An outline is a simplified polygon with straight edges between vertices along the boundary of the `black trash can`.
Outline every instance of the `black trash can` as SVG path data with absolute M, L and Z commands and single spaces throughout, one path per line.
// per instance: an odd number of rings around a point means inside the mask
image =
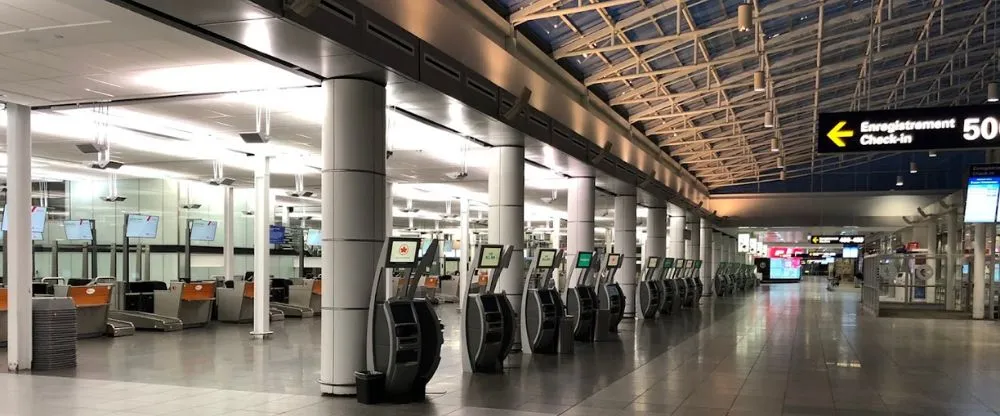
M 385 398 L 385 375 L 377 371 L 357 371 L 355 374 L 357 395 L 356 396 L 359 403 L 372 405 L 382 403 Z

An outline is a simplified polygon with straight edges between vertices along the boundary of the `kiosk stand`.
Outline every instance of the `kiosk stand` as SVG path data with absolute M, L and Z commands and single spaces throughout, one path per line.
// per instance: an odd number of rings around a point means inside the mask
M 660 270 L 658 274 L 658 282 L 661 293 L 660 313 L 664 315 L 672 314 L 678 311 L 680 307 L 680 289 L 674 277 L 676 271 L 674 267 L 675 263 L 675 259 L 671 258 L 664 258 L 660 266 Z
M 644 267 L 640 281 L 637 287 L 637 308 L 639 312 L 638 316 L 642 319 L 654 319 L 662 301 L 660 288 L 657 281 L 654 280 L 657 273 L 660 260 L 660 257 L 649 257 Z
M 700 276 L 700 270 L 703 264 L 702 260 L 694 260 L 694 266 L 692 272 L 692 279 L 696 288 L 695 294 L 695 298 L 694 303 L 699 304 L 701 299 L 704 295 L 704 284 Z
M 694 270 L 694 259 L 687 259 L 678 262 L 677 267 L 679 267 L 678 273 L 679 283 L 684 288 L 683 292 L 682 303 L 682 307 L 692 307 L 695 305 L 698 290 L 693 278 Z
M 513 246 L 493 245 L 479 245 L 469 270 L 469 291 L 462 314 L 461 339 L 463 355 L 463 371 L 468 372 L 476 372 L 499 373 L 503 371 L 503 363 L 513 344 L 516 327 L 514 311 L 505 293 L 496 293 L 495 289 L 501 273 L 508 265 L 513 252 Z
M 594 287 L 588 285 L 588 278 L 590 274 L 593 252 L 578 252 L 575 266 L 570 273 L 570 282 L 575 278 L 576 286 L 568 290 L 567 297 L 567 314 L 573 316 L 573 336 L 578 341 L 594 341 L 594 329 L 598 299 Z
M 621 321 L 624 310 L 624 299 L 620 286 L 614 281 L 614 277 L 621 264 L 621 253 L 608 253 L 597 280 L 598 307 L 595 332 L 595 338 L 600 341 L 614 339 L 612 335 L 618 333 L 618 325 Z
M 531 264 L 525 280 L 521 309 L 521 333 L 522 345 L 527 346 L 526 352 L 531 353 L 553 354 L 557 352 L 559 327 L 560 321 L 564 315 L 564 307 L 559 292 L 552 287 L 552 272 L 563 259 L 563 251 L 554 249 L 539 249 Z
M 380 380 L 368 377 L 379 374 L 384 375 L 382 389 L 386 397 L 398 402 L 424 401 L 426 385 L 438 368 L 443 340 L 443 328 L 434 310 L 426 300 L 414 298 L 421 273 L 429 267 L 437 256 L 438 242 L 434 239 L 422 257 L 418 257 L 421 239 L 413 238 L 390 238 L 384 244 L 372 287 L 369 304 L 369 319 L 367 331 L 367 374 L 358 374 L 359 385 L 379 384 Z M 393 296 L 386 300 L 385 281 L 395 272 L 400 272 L 402 281 Z M 374 401 L 381 401 L 377 396 Z

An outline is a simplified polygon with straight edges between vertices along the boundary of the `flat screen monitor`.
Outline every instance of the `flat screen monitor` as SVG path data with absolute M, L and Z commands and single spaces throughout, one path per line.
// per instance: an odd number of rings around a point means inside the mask
M 685 268 L 693 268 L 694 266 L 694 261 L 693 259 L 689 259 L 687 260 L 686 261 Z
M 966 191 L 964 222 L 969 223 L 991 223 L 997 220 L 998 197 L 1000 197 L 1000 173 L 986 165 L 975 165 L 970 168 L 970 175 L 968 179 Z
M 193 220 L 191 226 L 191 232 L 190 237 L 192 241 L 214 241 L 216 238 L 216 234 L 218 222 L 216 221 L 200 220 Z
M 285 241 L 285 227 L 276 225 L 270 225 L 269 230 L 269 244 L 283 244 Z
M 539 250 L 538 257 L 537 268 L 550 268 L 554 267 L 555 260 L 556 254 L 556 250 L 548 249 Z
M 620 267 L 621 259 L 621 254 L 616 253 L 612 253 L 608 255 L 607 263 L 607 267 L 610 268 L 616 268 Z
M 160 217 L 140 214 L 130 214 L 127 216 L 126 231 L 126 237 L 131 238 L 156 238 L 158 229 L 159 218 Z
M 769 278 L 773 280 L 796 280 L 800 279 L 801 275 L 800 263 L 796 261 L 797 259 L 776 258 L 770 260 L 770 274 Z
M 47 207 L 31 206 L 31 231 L 34 233 L 40 233 L 44 231 L 44 227 L 46 218 Z M 7 215 L 8 211 L 7 205 L 5 206 L 2 221 L 2 231 L 7 232 L 9 220 Z
M 93 235 L 92 231 L 91 220 L 83 219 L 79 220 L 68 220 L 64 221 L 64 228 L 67 241 L 68 240 L 85 240 L 89 241 L 93 240 Z
M 322 245 L 322 237 L 320 229 L 308 229 L 306 237 L 306 245 L 317 246 Z
M 853 259 L 858 258 L 860 250 L 858 246 L 844 246 L 842 252 L 842 258 L 849 258 Z
M 503 246 L 491 246 L 483 246 L 480 251 L 480 257 L 478 260 L 479 267 L 486 269 L 497 268 L 500 264 L 501 259 L 503 252 Z
M 657 257 L 649 257 L 647 260 L 646 267 L 650 269 L 656 269 L 659 263 L 659 258 Z
M 591 264 L 592 260 L 593 254 L 592 252 L 579 252 L 577 255 L 576 268 L 582 269 L 589 268 Z
M 389 254 L 387 262 L 389 266 L 403 266 L 408 267 L 413 266 L 416 262 L 419 249 L 420 239 L 404 239 L 394 238 L 390 240 Z

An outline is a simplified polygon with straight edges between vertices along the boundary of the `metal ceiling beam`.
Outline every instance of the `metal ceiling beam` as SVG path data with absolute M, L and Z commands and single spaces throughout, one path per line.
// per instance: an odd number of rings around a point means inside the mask
M 737 26 L 732 22 L 727 22 L 730 24 L 714 26 L 708 28 L 685 32 L 679 34 L 662 36 L 620 43 L 616 44 L 612 41 L 610 45 L 598 47 L 594 46 L 570 51 L 553 53 L 552 55 L 554 59 L 558 59 L 595 53 L 612 52 L 633 47 L 643 46 L 668 42 L 683 42 L 690 41 L 699 36 L 710 34 L 721 31 L 735 28 Z
M 513 22 L 517 21 L 551 7 L 559 3 L 562 0 L 537 0 L 532 3 L 511 14 L 509 21 Z
M 521 14 L 516 16 L 512 15 L 510 21 L 514 26 L 519 25 L 529 21 L 554 17 L 558 17 L 600 9 L 604 8 L 621 6 L 642 1 L 640 0 L 603 0 L 602 2 L 576 6 L 577 7 L 559 8 L 548 11 L 541 11 L 528 14 Z M 556 4 L 560 1 L 555 1 Z

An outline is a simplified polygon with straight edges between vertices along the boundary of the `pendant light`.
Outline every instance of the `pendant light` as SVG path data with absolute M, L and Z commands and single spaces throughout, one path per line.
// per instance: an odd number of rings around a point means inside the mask
M 774 115 L 772 111 L 765 111 L 764 116 L 764 127 L 767 128 L 773 128 L 774 126 Z
M 896 184 L 894 185 L 898 186 L 896 187 L 903 186 L 904 182 L 903 181 L 903 175 L 897 175 L 896 182 Z
M 987 102 L 994 103 L 1000 101 L 1000 85 L 996 82 L 990 82 L 987 86 Z
M 928 156 L 932 158 L 937 157 L 937 155 L 935 151 L 929 151 Z
M 770 151 L 773 152 L 779 152 L 780 150 L 780 144 L 778 138 L 772 138 L 771 140 Z
M 917 164 L 915 161 L 911 161 L 910 164 L 910 170 L 909 170 L 911 174 L 914 174 L 918 172 Z
M 784 168 L 784 160 L 783 156 L 779 155 L 780 156 L 777 156 L 776 164 L 778 168 Z
M 738 6 L 737 12 L 738 30 L 742 32 L 751 31 L 753 28 L 752 9 L 750 4 L 744 3 Z
M 782 169 L 779 173 L 779 180 L 783 181 L 786 180 L 786 174 L 785 170 Z
M 763 71 L 759 70 L 754 72 L 753 77 L 753 88 L 755 92 L 763 92 L 766 90 L 765 79 L 765 75 Z

